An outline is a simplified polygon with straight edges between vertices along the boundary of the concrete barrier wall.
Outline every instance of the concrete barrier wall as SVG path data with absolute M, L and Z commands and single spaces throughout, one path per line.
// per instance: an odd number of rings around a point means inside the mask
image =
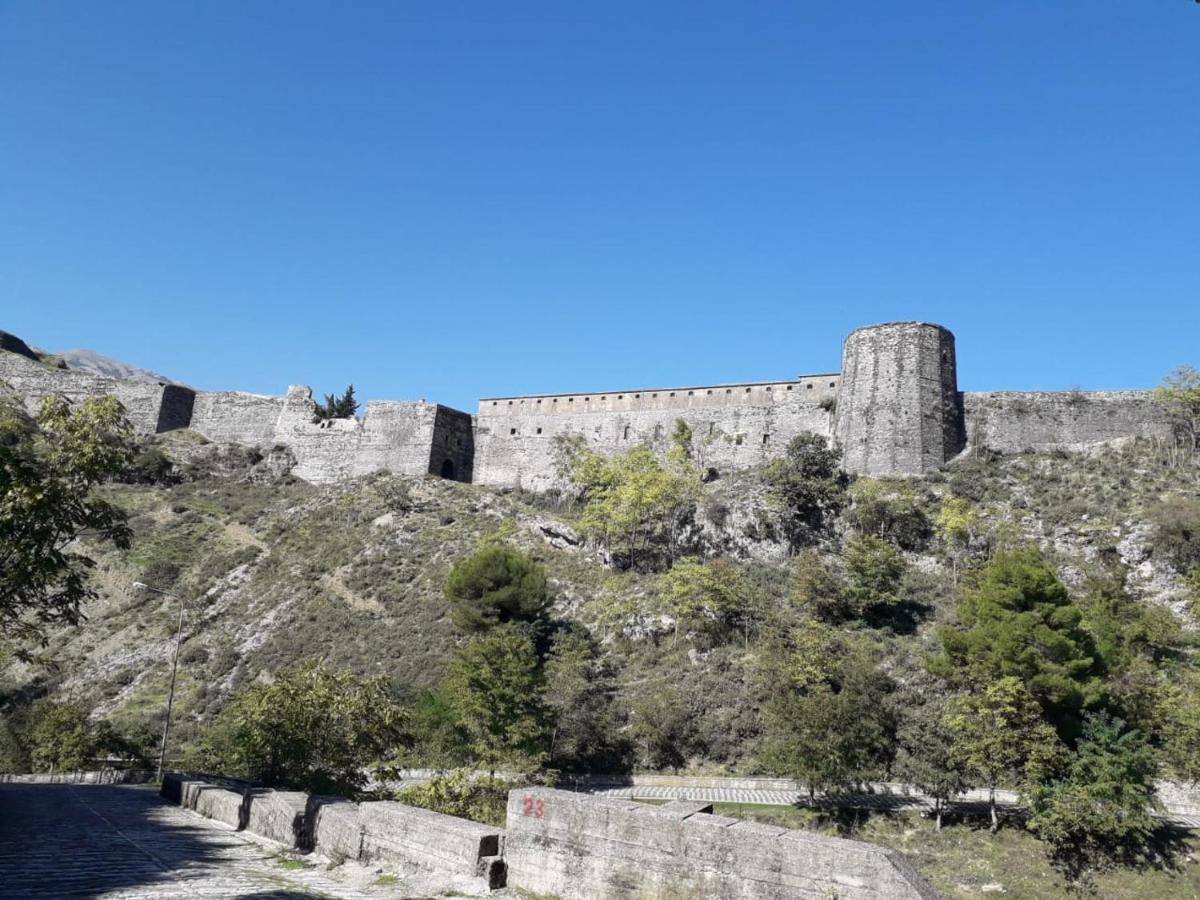
M 505 886 L 504 830 L 463 819 L 389 801 L 358 803 L 335 797 L 312 797 L 302 792 L 268 790 L 242 782 L 180 773 L 165 774 L 160 791 L 163 797 L 209 818 L 300 850 L 315 850 L 332 859 L 391 864 L 405 868 L 417 868 L 467 878 L 481 878 L 490 889 Z
M 324 855 L 335 861 L 358 860 L 362 856 L 363 832 L 359 804 L 341 797 L 310 796 L 306 805 L 305 822 L 305 847 L 309 849 L 319 848 Z
M 457 873 L 468 873 L 485 879 L 490 887 L 504 886 L 504 834 L 502 830 L 463 819 L 389 801 L 360 803 L 359 812 L 363 836 L 360 859 L 365 862 L 392 862 Z
M 711 897 L 778 900 L 801 897 L 870 900 L 930 900 L 939 896 L 898 852 L 868 844 L 817 835 L 676 808 L 660 808 L 630 801 L 602 799 L 565 791 L 541 788 L 514 790 L 509 795 L 505 853 L 510 887 L 575 900 L 590 898 L 642 898 Z
M 302 792 L 255 789 L 246 792 L 246 828 L 252 832 L 292 847 L 300 847 L 304 844 L 305 814 L 308 795 Z

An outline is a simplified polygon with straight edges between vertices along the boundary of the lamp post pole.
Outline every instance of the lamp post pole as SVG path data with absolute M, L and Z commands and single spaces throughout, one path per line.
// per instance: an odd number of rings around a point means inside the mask
M 177 676 L 179 652 L 181 641 L 185 609 L 183 602 L 179 600 L 179 615 L 174 647 L 170 685 L 166 714 L 164 724 L 157 769 L 157 779 L 161 784 L 162 780 L 172 715 Z M 169 593 L 140 582 L 134 582 L 134 588 L 160 594 L 171 599 L 175 599 Z

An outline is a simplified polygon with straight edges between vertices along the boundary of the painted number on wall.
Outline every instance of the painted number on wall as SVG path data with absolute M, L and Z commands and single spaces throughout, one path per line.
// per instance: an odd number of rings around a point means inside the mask
M 544 801 L 530 796 L 523 797 L 522 810 L 523 815 L 527 817 L 543 818 L 545 810 L 544 805 Z

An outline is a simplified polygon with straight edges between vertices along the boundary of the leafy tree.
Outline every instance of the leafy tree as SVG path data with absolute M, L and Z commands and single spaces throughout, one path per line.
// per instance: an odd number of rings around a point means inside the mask
M 1182 365 L 1163 378 L 1163 384 L 1155 389 L 1155 398 L 1166 410 L 1174 424 L 1178 445 L 1189 454 L 1200 447 L 1200 372 L 1190 366 Z
M 1117 859 L 1130 859 L 1143 850 L 1156 825 L 1151 813 L 1156 765 L 1154 754 L 1137 730 L 1126 730 L 1122 721 L 1101 713 L 1086 716 L 1081 737 L 1073 754 L 1054 753 L 1032 761 L 1024 799 L 1031 812 L 1027 827 L 1050 845 L 1057 860 L 1075 877 L 1088 868 Z
M 560 770 L 587 771 L 604 766 L 619 754 L 611 736 L 617 731 L 611 709 L 612 680 L 590 637 L 582 630 L 569 630 L 557 634 L 544 667 L 543 700 L 553 721 L 549 753 L 550 764 Z
M 447 682 L 447 689 L 475 762 L 488 768 L 492 775 L 500 765 L 532 772 L 544 763 L 549 714 L 542 700 L 543 676 L 531 638 L 512 623 L 501 625 L 469 640 L 458 649 L 451 664 Z
M 1168 681 L 1158 697 L 1158 707 L 1156 721 L 1159 726 L 1163 760 L 1167 771 L 1178 781 L 1200 783 L 1200 674 L 1194 670 L 1189 670 Z
M 784 456 L 772 460 L 762 474 L 773 499 L 782 512 L 784 531 L 793 550 L 814 542 L 845 504 L 848 476 L 840 470 L 840 454 L 828 447 L 826 439 L 816 435 L 803 434 L 794 438 L 788 443 Z
M 955 754 L 953 733 L 947 724 L 948 698 L 939 691 L 936 685 L 918 684 L 910 693 L 911 702 L 904 706 L 905 711 L 897 730 L 897 770 L 901 777 L 934 799 L 935 826 L 940 832 L 946 806 L 953 798 L 973 787 L 962 758 Z
M 434 689 L 422 691 L 407 708 L 413 742 L 411 747 L 403 749 L 400 755 L 389 761 L 393 767 L 424 766 L 443 768 L 466 766 L 471 759 L 467 747 L 468 739 L 463 729 L 447 684 L 444 680 Z
M 128 548 L 131 536 L 124 512 L 94 494 L 96 485 L 123 472 L 132 458 L 131 430 L 120 404 L 112 397 L 90 399 L 74 407 L 59 397 L 46 398 L 35 421 L 29 419 L 17 405 L 0 401 L 0 635 L 45 642 L 44 627 L 53 624 L 77 624 L 82 618 L 81 605 L 96 594 L 85 578 L 95 562 L 79 551 L 78 540 L 84 536 Z
M 488 543 L 454 565 L 444 585 L 444 593 L 451 604 L 450 617 L 454 625 L 465 632 L 479 632 L 503 623 L 537 620 L 551 603 L 545 571 L 541 564 L 516 550 L 499 543 Z
M 360 404 L 356 401 L 354 387 L 351 383 L 341 395 L 326 394 L 324 402 L 316 404 L 314 414 L 316 421 L 351 418 L 356 415 Z
M 864 535 L 853 538 L 848 542 L 845 555 L 848 578 L 845 594 L 855 612 L 860 615 L 877 608 L 895 606 L 900 600 L 899 589 L 906 570 L 905 560 L 893 545 L 874 535 Z
M 998 829 L 995 790 L 1006 783 L 1016 784 L 1021 781 L 1028 760 L 1035 755 L 1045 758 L 1060 746 L 1053 729 L 1042 719 L 1040 706 L 1019 678 L 1008 676 L 989 683 L 973 693 L 954 698 L 951 702 L 944 721 L 950 736 L 950 759 L 976 783 L 989 788 L 989 809 L 992 832 Z
M 313 660 L 280 673 L 271 683 L 255 683 L 235 696 L 224 714 L 231 738 L 226 750 L 230 758 L 225 761 L 237 772 L 272 785 L 284 785 L 317 793 L 352 793 L 362 789 L 367 781 L 366 766 L 393 757 L 400 746 L 409 743 L 404 712 L 391 695 L 383 677 L 361 678 L 348 670 L 337 671 L 327 668 L 322 660 Z
M 769 769 L 805 783 L 812 799 L 817 791 L 840 787 L 866 778 L 888 766 L 894 746 L 894 718 L 889 698 L 892 683 L 875 665 L 865 647 L 812 620 L 793 629 L 785 644 L 769 648 L 764 653 L 762 679 L 765 688 L 764 719 L 767 726 L 762 757 Z
M 671 436 L 671 451 L 681 460 L 691 460 L 693 456 L 693 431 L 683 418 L 675 418 Z
M 631 704 L 630 713 L 629 733 L 635 747 L 640 765 L 653 770 L 669 769 L 676 772 L 684 765 L 694 742 L 693 711 L 677 686 L 663 684 L 639 693 Z
M 851 503 L 847 518 L 850 524 L 862 534 L 885 539 L 904 549 L 919 550 L 927 541 L 932 528 L 910 481 L 894 479 L 859 478 L 851 484 L 849 491 Z
M 953 623 L 937 630 L 942 652 L 928 662 L 931 670 L 954 686 L 971 686 L 978 690 L 1006 677 L 1015 677 L 1029 690 L 1061 733 L 1068 737 L 1077 732 L 1081 710 L 1099 702 L 1103 692 L 1091 638 L 1081 626 L 1082 612 L 1071 603 L 1067 590 L 1035 547 L 999 552 L 969 585 L 956 609 Z
M 87 710 L 75 703 L 44 700 L 34 705 L 29 713 L 23 737 L 34 771 L 41 772 L 79 771 L 88 768 L 88 763 L 96 757 L 101 741 L 95 724 L 91 721 Z
M 664 612 L 675 620 L 675 636 L 677 640 L 680 624 L 716 635 L 733 625 L 740 625 L 747 640 L 750 623 L 756 618 L 749 606 L 749 588 L 740 569 L 735 563 L 722 559 L 703 561 L 693 558 L 679 560 L 668 572 L 659 576 L 657 589 Z
M 957 584 L 960 569 L 968 555 L 972 544 L 976 539 L 979 520 L 979 514 L 967 500 L 951 495 L 944 498 L 934 518 L 934 528 L 952 563 L 954 580 Z
M 800 552 L 794 557 L 791 565 L 789 598 L 794 609 L 802 615 L 815 616 L 823 620 L 837 622 L 850 617 L 854 614 L 849 602 L 844 578 L 823 561 L 819 553 L 811 548 Z
M 628 566 L 652 560 L 658 550 L 664 550 L 668 560 L 675 558 L 678 529 L 685 512 L 693 507 L 700 493 L 699 472 L 679 453 L 669 452 L 667 466 L 660 462 L 650 447 L 642 446 L 614 456 L 601 456 L 577 444 L 564 442 L 560 445 L 570 457 L 561 464 L 569 468 L 570 478 L 580 491 L 585 505 L 580 521 L 582 528 L 606 546 L 623 552 Z

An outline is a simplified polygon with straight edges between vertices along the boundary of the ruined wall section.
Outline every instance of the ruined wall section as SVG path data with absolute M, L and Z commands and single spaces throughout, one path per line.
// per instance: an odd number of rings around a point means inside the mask
M 187 412 L 189 397 L 193 392 L 189 388 L 159 382 L 123 380 L 74 370 L 54 368 L 12 352 L 0 352 L 0 380 L 22 399 L 27 410 L 32 414 L 37 412 L 46 396 L 61 395 L 74 404 L 107 395 L 115 396 L 125 408 L 128 419 L 138 433 L 151 434 L 177 427 Z
M 476 419 L 474 481 L 485 485 L 544 490 L 555 485 L 555 436 L 581 434 L 591 449 L 604 454 L 620 453 L 645 442 L 665 450 L 677 419 L 683 419 L 692 430 L 694 454 L 699 465 L 721 471 L 750 467 L 781 454 L 788 441 L 802 432 L 830 436 L 833 407 L 840 379 L 836 374 L 805 376 L 797 380 L 608 392 L 481 399 Z
M 1000 452 L 1013 453 L 1028 450 L 1085 450 L 1101 444 L 1143 438 L 1171 439 L 1173 432 L 1169 417 L 1150 391 L 1073 391 L 1069 392 L 970 392 L 962 394 L 968 442 L 971 448 L 983 447 Z
M 850 334 L 844 343 L 842 376 L 834 432 L 843 452 L 843 466 L 849 471 L 863 475 L 917 474 L 937 468 L 961 451 L 965 443 L 962 408 L 957 387 L 954 336 L 942 326 L 917 322 L 895 322 L 858 329 Z
M 271 447 L 275 442 L 274 436 L 278 420 L 286 401 L 284 397 L 243 392 L 227 392 L 197 391 L 195 398 L 189 427 L 211 441 L 219 443 L 237 443 L 249 446 Z
M 440 474 L 448 451 L 453 450 L 461 468 L 469 472 L 469 459 L 463 460 L 462 453 L 469 452 L 470 444 L 460 438 L 464 420 L 469 431 L 470 418 L 466 414 L 425 402 L 369 401 L 361 418 L 315 421 L 315 406 L 309 386 L 291 386 L 272 436 L 273 443 L 289 446 L 297 462 L 292 474 L 313 483 L 328 483 L 384 470 L 409 475 Z M 438 427 L 439 415 L 443 423 L 439 442 Z

